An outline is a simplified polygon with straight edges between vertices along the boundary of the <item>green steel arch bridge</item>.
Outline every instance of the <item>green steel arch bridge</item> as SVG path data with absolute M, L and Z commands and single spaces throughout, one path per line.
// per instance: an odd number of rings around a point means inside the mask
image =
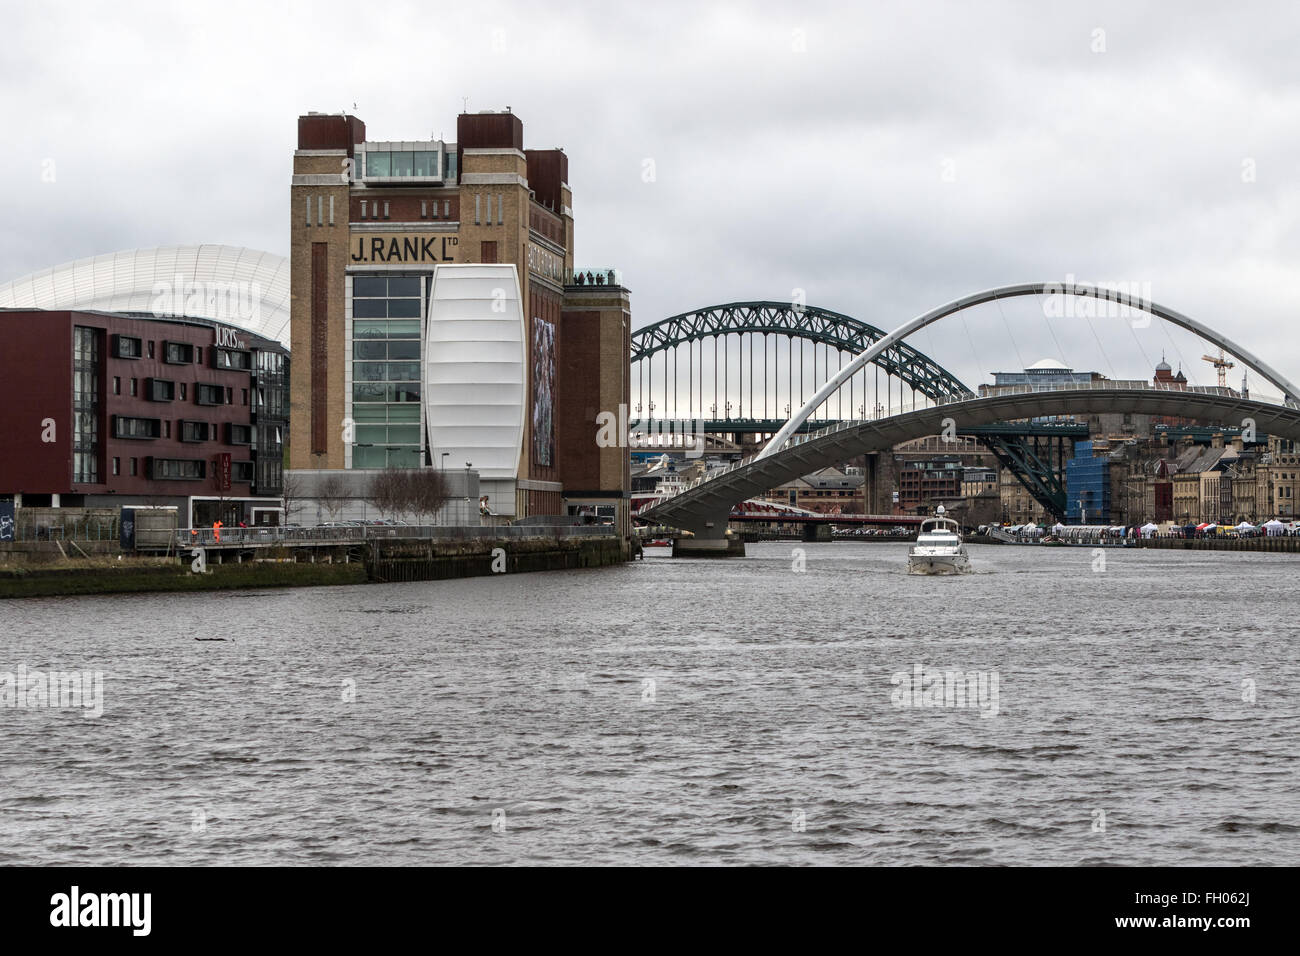
M 764 436 L 776 434 L 829 377 L 886 337 L 887 332 L 854 317 L 813 306 L 790 302 L 754 301 L 715 305 L 669 317 L 634 332 L 631 337 L 632 420 L 646 424 L 688 421 L 708 435 Z M 847 421 L 880 416 L 888 408 L 904 409 L 974 398 L 974 392 L 949 371 L 911 345 L 901 341 L 887 345 L 864 373 L 849 378 L 837 397 L 798 425 L 798 432 L 810 432 Z M 959 434 L 974 439 L 990 451 L 1049 513 L 1064 515 L 1067 495 L 1060 477 L 1077 441 L 1088 437 L 1087 425 L 1073 422 L 1002 422 L 964 427 Z
M 825 358 L 826 378 L 816 385 L 816 342 L 813 346 L 814 391 L 794 410 L 793 366 L 788 371 L 791 388 L 785 422 L 756 454 L 699 478 L 674 495 L 641 511 L 638 516 L 697 534 L 693 549 L 714 551 L 726 548 L 725 531 L 730 507 L 784 481 L 866 452 L 885 450 L 910 439 L 944 433 L 966 434 L 980 426 L 1018 428 L 1014 424 L 1073 414 L 1127 412 L 1188 418 L 1209 423 L 1238 422 L 1290 440 L 1300 440 L 1300 389 L 1264 360 L 1223 334 L 1181 312 L 1120 290 L 1088 284 L 1047 282 L 1007 285 L 972 293 L 922 313 L 885 335 L 864 325 L 874 342 L 831 372 L 829 354 Z M 916 359 L 898 351 L 910 334 L 975 306 L 1013 297 L 1084 296 L 1145 314 L 1195 334 L 1233 356 L 1280 393 L 1280 400 L 1249 399 L 1229 388 L 1105 380 L 1052 386 L 1009 386 L 986 398 L 940 386 L 937 373 L 915 374 Z M 882 406 L 877 401 L 870 416 L 858 405 L 859 417 L 834 421 L 828 414 L 847 386 L 885 370 L 881 361 L 892 362 L 902 403 Z M 680 388 L 664 362 L 663 400 L 669 412 Z M 1059 515 L 1057 500 L 1048 499 L 1043 504 Z M 818 423 L 815 431 L 803 433 L 810 421 Z M 911 392 L 912 407 L 908 409 L 904 387 Z M 729 406 L 721 421 L 731 422 Z M 800 356 L 801 374 L 809 363 Z M 731 334 L 724 325 L 716 335 Z M 779 349 L 776 382 L 780 385 Z M 653 367 L 646 372 L 653 386 Z M 744 357 L 736 369 L 744 373 Z M 756 407 L 751 393 L 749 409 Z

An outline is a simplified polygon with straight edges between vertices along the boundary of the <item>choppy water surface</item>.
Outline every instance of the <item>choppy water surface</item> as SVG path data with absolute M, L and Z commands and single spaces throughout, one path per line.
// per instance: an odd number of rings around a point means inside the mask
M 904 544 L 751 544 L 746 560 L 692 561 L 655 558 L 618 568 L 401 585 L 215 594 L 77 598 L 0 602 L 0 672 L 17 667 L 104 671 L 104 715 L 90 720 L 71 710 L 0 708 L 0 863 L 328 863 L 1297 864 L 1300 860 L 1300 800 L 1295 759 L 1300 721 L 1297 559 L 1288 555 L 1109 551 L 1101 573 L 1088 549 L 972 547 L 977 574 L 956 578 L 907 577 Z M 998 673 L 998 710 L 898 707 L 891 676 L 915 667 Z M 792 548 L 806 549 L 806 573 L 791 572 Z

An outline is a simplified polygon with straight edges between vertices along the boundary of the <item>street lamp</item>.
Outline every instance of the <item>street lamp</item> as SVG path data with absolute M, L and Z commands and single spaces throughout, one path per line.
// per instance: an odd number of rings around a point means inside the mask
M 469 525 L 469 517 L 470 497 L 468 493 L 469 485 L 469 473 L 472 467 L 472 462 L 466 461 L 465 466 L 466 470 L 465 493 L 466 512 L 465 513 L 465 523 Z

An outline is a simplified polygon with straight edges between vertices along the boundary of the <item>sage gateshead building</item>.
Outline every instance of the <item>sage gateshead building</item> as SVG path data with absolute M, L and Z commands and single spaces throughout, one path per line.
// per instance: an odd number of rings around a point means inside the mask
M 309 483 L 330 476 L 345 483 L 351 498 L 364 500 L 368 475 L 387 468 L 442 468 L 476 478 L 478 487 L 460 492 L 485 499 L 491 515 L 515 520 L 546 515 L 594 515 L 627 526 L 630 473 L 626 447 L 598 448 L 596 415 L 629 402 L 630 296 L 615 270 L 574 270 L 574 212 L 567 157 L 561 149 L 525 149 L 522 120 L 508 111 L 460 114 L 454 141 L 369 139 L 363 121 L 347 114 L 310 113 L 299 117 L 290 194 L 292 391 L 290 466 Z
M 0 425 L 8 450 L 0 459 L 0 503 L 15 508 L 112 508 L 134 505 L 175 509 L 179 525 L 278 524 L 282 501 L 284 448 L 288 438 L 288 262 L 281 256 L 228 246 L 177 246 L 115 253 L 67 263 L 0 285 Z

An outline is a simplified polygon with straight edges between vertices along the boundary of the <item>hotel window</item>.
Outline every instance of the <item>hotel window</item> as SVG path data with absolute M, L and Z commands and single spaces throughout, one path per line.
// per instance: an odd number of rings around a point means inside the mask
M 424 461 L 420 423 L 420 351 L 421 279 L 408 276 L 356 276 L 353 281 L 353 396 L 352 417 L 356 424 L 352 456 L 352 468 L 419 467 Z
M 253 426 L 247 424 L 235 423 L 227 423 L 227 443 L 234 445 L 249 445 L 254 443 L 255 437 Z
M 212 440 L 215 436 L 211 433 L 213 427 L 209 422 L 181 420 L 180 424 L 181 428 L 180 438 L 181 442 L 200 442 Z
M 388 201 L 385 201 L 383 205 L 383 218 L 387 220 L 390 218 L 390 205 Z
M 213 348 L 211 354 L 214 368 L 233 370 L 251 371 L 253 367 L 252 355 L 250 351 L 220 348 Z
M 114 356 L 118 358 L 131 359 L 138 359 L 142 357 L 142 342 L 140 338 L 122 335 L 114 335 L 115 345 Z
M 163 424 L 164 424 L 164 437 L 170 439 L 171 437 L 171 424 L 170 420 L 165 420 Z
M 113 420 L 113 437 L 120 439 L 157 439 L 161 433 L 161 423 L 159 419 L 149 418 L 142 418 L 114 415 Z
M 121 379 L 117 376 L 113 376 L 113 395 L 121 395 Z
M 146 398 L 151 401 L 158 402 L 174 401 L 176 392 L 175 383 L 170 380 L 147 378 L 146 383 Z
M 170 364 L 192 364 L 194 360 L 194 348 L 190 343 L 164 342 L 164 362 Z
M 232 462 L 232 468 L 231 475 L 232 481 L 243 483 L 251 483 L 254 478 L 254 463 L 250 461 L 241 461 L 237 462 Z
M 129 463 L 129 474 L 132 476 L 137 476 L 138 471 L 137 458 L 130 458 Z
M 420 214 L 422 219 L 428 217 L 428 205 L 427 200 L 421 200 L 421 212 Z
M 79 326 L 74 329 L 73 403 L 73 483 L 99 483 L 98 453 L 100 337 L 100 330 Z
M 150 457 L 146 459 L 149 471 L 149 478 L 159 480 L 195 480 L 205 478 L 206 462 L 198 459 L 167 459 Z
M 242 405 L 247 406 L 249 403 L 249 388 L 241 388 L 242 398 Z
M 196 383 L 196 403 L 200 405 L 217 405 L 226 404 L 226 389 L 219 385 Z
M 151 360 L 155 358 L 155 342 L 151 340 L 147 344 L 147 348 L 148 356 Z
M 120 476 L 120 458 L 116 457 L 112 457 L 112 467 L 111 472 L 113 476 Z
M 361 209 L 360 218 L 363 219 L 367 218 L 367 200 L 361 200 Z
M 187 383 L 182 382 L 180 385 L 180 399 L 183 401 L 187 401 Z

